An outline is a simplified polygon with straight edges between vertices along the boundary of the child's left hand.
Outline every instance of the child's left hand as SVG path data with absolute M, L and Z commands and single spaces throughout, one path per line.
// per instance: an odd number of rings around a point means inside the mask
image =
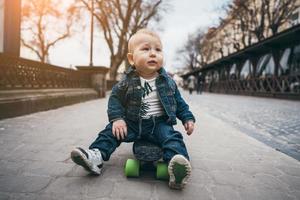
M 185 121 L 184 127 L 187 132 L 187 135 L 191 135 L 194 129 L 194 122 L 192 121 L 187 121 L 186 123 Z

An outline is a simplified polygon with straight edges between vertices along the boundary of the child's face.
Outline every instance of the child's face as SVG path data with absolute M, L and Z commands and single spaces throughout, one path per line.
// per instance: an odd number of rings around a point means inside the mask
M 141 33 L 137 35 L 136 35 L 132 42 L 132 52 L 128 53 L 128 55 L 127 56 L 130 64 L 135 66 L 136 69 L 139 74 L 143 77 L 151 77 L 151 75 L 156 75 L 158 70 L 162 67 L 163 63 L 163 58 L 162 45 L 160 39 L 154 36 L 147 34 Z

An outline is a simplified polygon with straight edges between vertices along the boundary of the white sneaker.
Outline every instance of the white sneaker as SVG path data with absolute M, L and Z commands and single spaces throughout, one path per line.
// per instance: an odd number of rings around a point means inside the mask
M 178 154 L 174 156 L 173 157 L 169 163 L 168 167 L 169 177 L 170 175 L 169 182 L 169 187 L 173 189 L 183 189 L 185 186 L 186 185 L 191 173 L 191 167 L 190 162 L 183 156 Z
M 85 150 L 79 147 L 76 147 L 71 153 L 71 159 L 77 164 L 81 166 L 86 170 L 96 175 L 100 175 L 103 165 L 103 161 L 101 153 L 98 149 L 91 149 Z

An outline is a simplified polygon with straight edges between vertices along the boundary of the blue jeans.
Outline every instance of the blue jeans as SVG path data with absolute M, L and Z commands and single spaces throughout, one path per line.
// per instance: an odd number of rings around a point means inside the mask
M 89 149 L 96 148 L 100 150 L 104 161 L 107 161 L 118 146 L 123 142 L 133 142 L 139 139 L 143 139 L 154 143 L 161 147 L 163 151 L 163 161 L 169 162 L 172 157 L 177 154 L 180 154 L 184 156 L 189 159 L 186 147 L 183 140 L 182 134 L 174 129 L 172 125 L 167 124 L 166 122 L 168 118 L 165 115 L 160 117 L 152 117 L 149 119 L 140 119 L 138 122 L 129 120 L 125 120 L 127 125 L 127 135 L 124 139 L 118 140 L 112 133 L 112 123 L 108 124 L 105 129 L 100 132 L 96 140 L 90 145 Z

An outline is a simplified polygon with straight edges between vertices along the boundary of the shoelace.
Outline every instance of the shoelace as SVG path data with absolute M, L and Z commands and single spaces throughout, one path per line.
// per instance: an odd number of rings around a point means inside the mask
M 101 158 L 102 158 L 100 153 L 99 150 L 93 149 L 89 151 L 91 152 L 90 153 L 91 159 L 96 160 L 100 160 L 101 162 Z

